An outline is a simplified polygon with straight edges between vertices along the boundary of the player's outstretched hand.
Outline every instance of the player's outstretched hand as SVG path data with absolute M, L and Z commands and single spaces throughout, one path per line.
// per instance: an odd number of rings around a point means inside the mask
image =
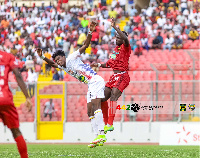
M 115 20 L 112 16 L 111 21 L 111 26 L 114 27 L 115 25 Z
M 90 31 L 93 31 L 91 32 L 95 31 L 95 29 L 97 25 L 98 24 L 94 21 L 92 21 L 90 25 Z
M 42 49 L 38 48 L 37 47 L 37 52 L 40 57 L 42 56 Z
M 98 63 L 93 63 L 89 66 L 94 67 L 98 67 Z
M 27 98 L 25 104 L 25 105 L 30 113 L 31 109 L 32 111 L 32 105 L 31 98 Z

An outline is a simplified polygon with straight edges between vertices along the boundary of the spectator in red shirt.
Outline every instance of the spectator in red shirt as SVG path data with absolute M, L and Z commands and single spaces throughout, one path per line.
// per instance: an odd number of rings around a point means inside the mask
M 134 18 L 134 22 L 139 23 L 141 22 L 141 16 L 140 18 L 139 13 L 137 13 L 135 17 L 132 18 Z
M 134 55 L 137 55 L 139 57 L 141 55 L 142 55 L 143 48 L 139 46 L 141 45 L 138 44 L 136 49 L 135 50 Z
M 92 44 L 91 48 L 92 47 L 91 51 L 94 53 L 92 54 L 96 55 L 98 50 L 99 49 L 97 49 L 95 44 Z
M 133 29 L 133 31 L 137 32 L 138 35 L 140 35 L 141 27 L 138 26 L 138 23 L 136 23 L 136 25 Z
M 145 31 L 141 31 L 140 38 L 140 39 L 145 38 L 147 38 L 147 33 L 146 35 Z
M 3 27 L 0 32 L 1 32 L 1 37 L 5 40 L 8 33 Z
M 168 8 L 170 0 L 162 0 L 162 1 L 164 4 L 165 8 Z
M 95 32 L 97 31 L 95 30 L 92 35 L 92 39 L 91 40 L 92 44 L 98 45 L 99 37 L 99 33 Z

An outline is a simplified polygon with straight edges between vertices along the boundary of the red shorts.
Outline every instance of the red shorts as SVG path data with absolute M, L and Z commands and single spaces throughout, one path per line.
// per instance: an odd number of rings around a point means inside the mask
M 5 125 L 9 128 L 11 129 L 14 128 L 19 128 L 19 119 L 17 111 L 15 106 L 13 105 L 1 106 L 0 104 L 0 117 L 3 121 L 4 125 Z
M 107 82 L 107 84 L 105 86 L 112 89 L 113 87 L 114 89 L 114 87 L 118 89 L 119 89 L 122 93 L 124 89 L 129 85 L 130 79 L 128 72 L 120 72 L 122 73 L 113 74 L 110 78 L 109 82 Z

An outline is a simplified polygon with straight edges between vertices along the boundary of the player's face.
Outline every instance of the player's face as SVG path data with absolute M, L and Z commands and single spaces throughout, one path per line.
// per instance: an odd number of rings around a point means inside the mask
M 116 35 L 116 45 L 118 45 L 119 46 L 123 44 L 123 41 L 119 35 Z
M 58 65 L 63 66 L 65 66 L 65 60 L 66 60 L 65 56 L 56 56 L 55 61 Z

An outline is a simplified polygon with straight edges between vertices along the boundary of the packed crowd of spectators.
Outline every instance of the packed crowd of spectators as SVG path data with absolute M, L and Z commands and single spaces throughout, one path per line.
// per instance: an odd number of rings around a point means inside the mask
M 43 62 L 39 57 L 35 51 L 35 48 L 39 47 L 43 49 L 44 54 L 47 58 L 51 58 L 52 54 L 58 49 L 63 49 L 67 57 L 71 49 L 76 49 L 82 46 L 85 40 L 91 20 L 95 19 L 98 23 L 96 30 L 93 34 L 91 42 L 91 51 L 87 50 L 81 57 L 84 62 L 88 62 L 90 63 L 95 61 L 106 62 L 115 45 L 115 30 L 111 27 L 110 20 L 111 17 L 116 18 L 118 23 L 122 20 L 126 20 L 127 22 L 123 29 L 129 34 L 129 36 L 131 47 L 135 54 L 136 55 L 142 55 L 143 48 L 147 50 L 152 49 L 178 49 L 183 48 L 184 43 L 188 40 L 198 40 L 200 32 L 200 19 L 199 4 L 198 0 L 161 0 L 150 0 L 149 6 L 142 9 L 140 14 L 135 8 L 134 2 L 133 0 L 129 0 L 126 8 L 126 0 L 103 0 L 97 5 L 93 5 L 93 0 L 84 0 L 86 1 L 85 5 L 68 7 L 68 9 L 51 5 L 45 7 L 43 2 L 41 7 L 36 7 L 34 4 L 31 8 L 24 5 L 22 7 L 14 6 L 13 7 L 9 1 L 7 4 L 1 3 L 0 10 L 0 19 L 1 23 L 0 28 L 1 35 L 0 42 L 0 49 L 4 50 L 15 55 L 20 64 L 20 72 L 27 71 L 27 67 L 32 68 L 43 64 Z M 54 74 L 54 80 L 63 80 L 63 73 L 55 71 Z M 52 69 L 46 64 L 45 68 L 47 72 Z
M 195 0 L 161 0 L 163 1 L 157 0 L 150 0 L 149 7 L 142 9 L 140 14 L 135 14 L 130 17 L 130 21 L 125 25 L 124 29 L 129 33 L 131 46 L 137 56 L 142 55 L 142 50 L 145 49 L 148 51 L 150 49 L 162 49 L 164 50 L 169 49 L 170 52 L 172 48 L 173 49 L 184 49 L 184 44 L 189 40 L 196 41 L 194 40 L 199 40 L 200 30 L 200 11 L 199 9 L 200 5 L 199 1 Z M 134 8 L 131 8 L 129 13 L 134 12 Z

